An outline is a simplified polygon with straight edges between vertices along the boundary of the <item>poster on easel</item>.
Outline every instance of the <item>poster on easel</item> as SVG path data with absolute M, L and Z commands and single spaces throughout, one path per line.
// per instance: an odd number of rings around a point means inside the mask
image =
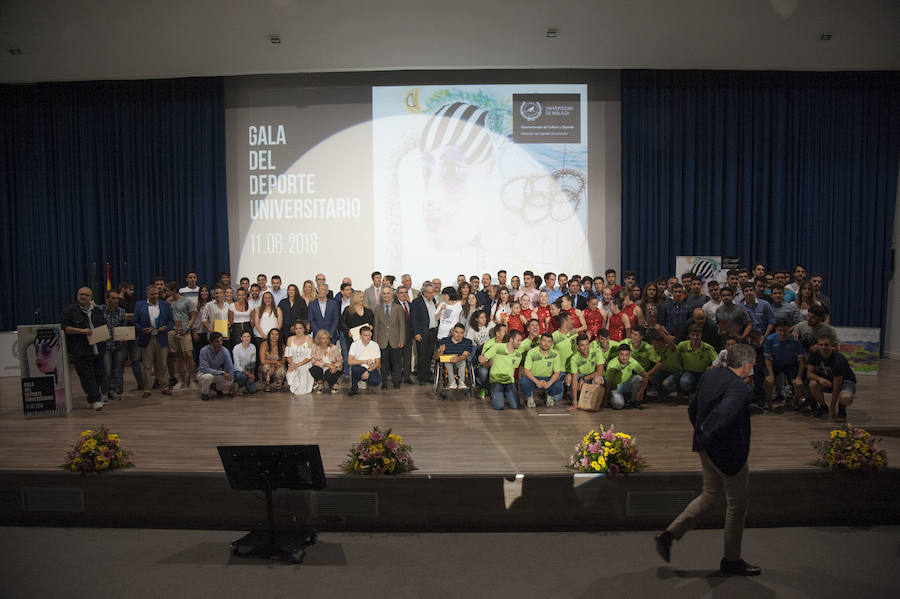
M 675 275 L 681 280 L 682 274 L 691 273 L 700 277 L 702 282 L 702 294 L 708 294 L 707 283 L 714 280 L 720 283 L 724 283 L 727 279 L 727 272 L 722 265 L 723 260 L 721 256 L 676 256 L 675 267 Z
M 42 417 L 66 416 L 72 408 L 64 333 L 59 324 L 46 324 L 42 325 L 19 325 L 18 330 L 18 340 L 23 408 L 25 418 Z
M 853 372 L 858 375 L 878 375 L 878 362 L 880 354 L 880 328 L 844 327 L 834 326 L 838 340 L 838 350 L 846 357 Z

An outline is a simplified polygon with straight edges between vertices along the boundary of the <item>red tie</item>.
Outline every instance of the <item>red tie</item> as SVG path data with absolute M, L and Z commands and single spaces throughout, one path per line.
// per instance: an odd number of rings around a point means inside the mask
M 403 303 L 403 307 L 407 318 L 409 317 L 409 313 L 407 305 L 405 301 Z

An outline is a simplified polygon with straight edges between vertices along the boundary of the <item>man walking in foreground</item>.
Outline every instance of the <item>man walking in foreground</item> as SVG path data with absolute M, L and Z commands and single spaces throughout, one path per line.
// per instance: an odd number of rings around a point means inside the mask
M 727 353 L 727 367 L 707 371 L 697 387 L 696 395 L 689 408 L 689 416 L 694 427 L 693 451 L 699 452 L 703 471 L 703 490 L 667 528 L 655 537 L 656 550 L 665 561 L 670 561 L 672 539 L 679 539 L 696 525 L 705 514 L 717 505 L 724 491 L 726 502 L 726 514 L 724 536 L 724 555 L 720 563 L 720 570 L 726 574 L 750 576 L 761 574 L 761 569 L 745 562 L 741 557 L 741 542 L 748 501 L 748 488 L 749 474 L 747 462 L 751 433 L 749 405 L 751 389 L 743 380 L 753 373 L 757 352 L 749 345 L 737 344 Z

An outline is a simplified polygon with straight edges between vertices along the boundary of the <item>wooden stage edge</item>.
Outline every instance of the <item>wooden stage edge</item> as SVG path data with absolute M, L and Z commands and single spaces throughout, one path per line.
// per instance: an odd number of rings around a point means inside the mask
M 484 399 L 437 399 L 426 388 L 415 386 L 372 396 L 314 395 L 294 399 L 279 393 L 201 403 L 195 391 L 141 399 L 135 391 L 98 414 L 85 408 L 81 397 L 69 417 L 25 420 L 21 415 L 18 379 L 0 379 L 0 525 L 27 525 L 242 529 L 250 527 L 264 516 L 264 505 L 255 494 L 230 490 L 214 447 L 221 444 L 320 444 L 329 488 L 316 492 L 277 491 L 276 514 L 281 528 L 312 524 L 324 530 L 636 530 L 662 527 L 701 490 L 698 458 L 690 450 L 690 429 L 684 406 L 653 401 L 643 410 L 541 415 L 535 410 L 493 411 Z M 753 416 L 749 526 L 897 524 L 900 520 L 900 470 L 893 468 L 870 474 L 831 473 L 813 466 L 811 441 L 825 437 L 831 425 L 793 413 Z M 576 442 L 589 430 L 603 424 L 633 435 L 649 464 L 645 472 L 625 478 L 574 476 L 563 467 Z M 900 458 L 900 408 L 897 403 L 900 362 L 882 359 L 878 377 L 860 377 L 857 403 L 849 409 L 851 421 L 881 436 L 891 464 Z M 340 475 L 339 464 L 358 435 L 376 425 L 391 427 L 411 445 L 419 471 L 398 477 L 367 478 Z M 118 433 L 136 456 L 137 469 L 100 476 L 82 476 L 55 469 L 83 429 L 103 423 Z M 709 526 L 721 525 L 721 511 L 706 520 Z

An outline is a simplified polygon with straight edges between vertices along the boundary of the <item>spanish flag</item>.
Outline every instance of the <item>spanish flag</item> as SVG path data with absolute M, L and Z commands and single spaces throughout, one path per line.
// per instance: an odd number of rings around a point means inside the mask
M 108 261 L 106 264 L 106 290 L 109 291 L 112 289 L 111 281 L 110 276 L 110 264 Z

